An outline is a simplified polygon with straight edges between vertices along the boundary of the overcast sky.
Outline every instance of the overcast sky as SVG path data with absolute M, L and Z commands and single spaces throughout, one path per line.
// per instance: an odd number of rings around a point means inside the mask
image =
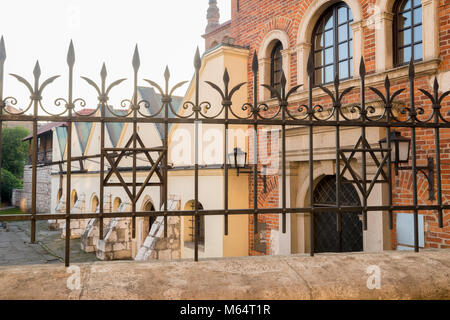
M 87 97 L 88 106 L 96 105 L 96 96 L 90 87 L 79 76 L 86 76 L 98 82 L 102 62 L 106 63 L 108 74 L 107 83 L 124 77 L 129 79 L 112 93 L 111 103 L 117 105 L 122 99 L 130 98 L 132 90 L 132 70 L 131 61 L 135 44 L 138 44 L 141 61 L 139 85 L 144 85 L 143 78 L 151 79 L 162 83 L 165 66 L 170 65 L 172 83 L 184 80 L 190 80 L 193 74 L 193 57 L 197 46 L 204 52 L 204 41 L 202 37 L 206 26 L 206 12 L 209 0 L 15 0 L 1 0 L 0 5 L 0 33 L 5 39 L 7 58 L 5 65 L 5 95 L 15 95 L 19 101 L 18 106 L 23 107 L 29 99 L 29 94 L 24 86 L 11 77 L 9 73 L 19 74 L 33 83 L 32 71 L 38 58 L 42 72 L 41 80 L 60 73 L 61 77 L 49 86 L 44 101 L 46 106 L 52 105 L 56 97 L 67 97 L 67 71 L 66 56 L 70 38 L 74 42 L 76 58 L 75 69 L 75 96 Z M 230 0 L 218 0 L 222 23 L 230 18 Z M 186 87 L 176 93 L 183 96 Z

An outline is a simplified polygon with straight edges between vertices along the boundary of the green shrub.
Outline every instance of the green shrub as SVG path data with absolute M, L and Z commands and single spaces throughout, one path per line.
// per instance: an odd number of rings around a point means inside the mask
M 18 189 L 22 188 L 22 181 L 17 178 L 9 171 L 5 169 L 1 169 L 1 183 L 0 188 L 1 192 L 0 193 L 2 202 L 7 202 L 5 201 L 11 202 L 11 198 L 13 189 Z
M 28 130 L 22 127 L 13 127 L 11 128 L 4 128 L 2 132 L 2 150 L 1 148 L 2 156 L 2 160 L 1 167 L 8 170 L 11 173 L 17 177 L 23 177 L 23 172 L 26 159 L 28 151 L 28 142 L 22 142 L 22 139 L 28 135 Z

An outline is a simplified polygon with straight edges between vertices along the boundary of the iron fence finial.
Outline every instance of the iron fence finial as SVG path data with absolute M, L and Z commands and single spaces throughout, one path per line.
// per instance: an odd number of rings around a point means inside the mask
M 0 63 L 2 63 L 3 64 L 6 59 L 6 53 L 4 40 L 3 35 L 0 40 Z
M 408 73 L 410 79 L 413 79 L 415 76 L 415 69 L 413 59 L 411 59 L 409 64 L 409 68 Z
M 199 48 L 197 47 L 194 60 L 194 66 L 197 72 L 198 71 L 199 71 L 201 67 L 201 61 Z
M 102 80 L 105 80 L 107 75 L 107 72 L 105 63 L 103 63 L 100 75 L 101 75 Z
M 434 80 L 433 86 L 435 97 L 438 97 L 439 95 L 439 83 L 436 76 L 435 75 Z
M 307 63 L 307 72 L 309 77 L 312 78 L 314 73 L 314 66 L 313 55 L 312 50 L 309 54 L 308 60 Z
M 223 75 L 223 81 L 226 87 L 228 86 L 230 79 L 229 75 L 228 70 L 226 67 Z
M 284 90 L 286 88 L 287 80 L 285 75 L 284 70 L 283 71 L 282 69 L 280 82 L 282 90 Z
M 252 69 L 253 73 L 257 73 L 259 68 L 258 61 L 258 57 L 255 49 L 253 56 L 252 65 Z
M 35 80 L 39 79 L 39 78 L 41 75 L 41 71 L 39 63 L 39 62 L 37 59 L 33 72 L 33 74 L 35 78 Z
M 365 62 L 363 57 L 361 55 L 360 63 L 359 74 L 360 72 L 360 77 L 365 77 L 366 73 Z
M 167 64 L 165 69 L 164 76 L 164 77 L 167 83 L 169 80 L 171 75 L 170 74 L 169 68 Z
M 70 43 L 67 56 L 67 63 L 70 68 L 72 68 L 74 66 L 75 60 L 75 54 L 74 49 L 73 42 L 71 39 Z
M 135 72 L 137 72 L 140 66 L 140 60 L 138 48 L 138 45 L 136 44 L 133 56 L 132 63 L 133 68 Z

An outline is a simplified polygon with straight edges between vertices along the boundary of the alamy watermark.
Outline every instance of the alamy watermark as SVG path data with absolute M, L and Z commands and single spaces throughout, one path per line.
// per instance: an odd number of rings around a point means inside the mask
M 381 289 L 381 269 L 379 266 L 375 265 L 371 265 L 367 267 L 366 272 L 369 276 L 366 283 L 368 289 L 371 290 L 377 289 L 377 290 Z

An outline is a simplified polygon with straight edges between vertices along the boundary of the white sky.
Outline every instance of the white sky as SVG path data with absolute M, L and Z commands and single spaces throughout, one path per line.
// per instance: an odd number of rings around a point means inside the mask
M 131 62 L 135 44 L 138 44 L 140 55 L 139 85 L 145 85 L 144 78 L 154 80 L 162 84 L 165 66 L 169 64 L 172 84 L 184 80 L 191 80 L 193 73 L 193 59 L 196 47 L 203 53 L 204 49 L 204 40 L 201 36 L 205 31 L 208 0 L 30 0 L 0 0 L 0 35 L 4 36 L 7 56 L 5 67 L 4 92 L 5 96 L 15 96 L 19 101 L 17 107 L 23 107 L 29 102 L 29 94 L 26 88 L 8 73 L 17 73 L 33 83 L 32 71 L 38 58 L 41 68 L 41 82 L 53 75 L 62 75 L 55 82 L 47 87 L 43 102 L 52 112 L 57 110 L 51 107 L 56 97 L 67 97 L 67 71 L 66 56 L 70 38 L 74 42 L 76 58 L 74 80 L 74 97 L 85 97 L 89 107 L 95 107 L 97 102 L 95 92 L 79 76 L 86 76 L 98 83 L 102 62 L 106 63 L 108 73 L 107 84 L 122 77 L 129 79 L 112 91 L 110 103 L 117 107 L 122 99 L 130 98 L 132 94 L 132 69 Z M 230 18 L 230 0 L 218 0 L 222 23 Z M 182 88 L 174 94 L 183 95 L 187 85 Z

